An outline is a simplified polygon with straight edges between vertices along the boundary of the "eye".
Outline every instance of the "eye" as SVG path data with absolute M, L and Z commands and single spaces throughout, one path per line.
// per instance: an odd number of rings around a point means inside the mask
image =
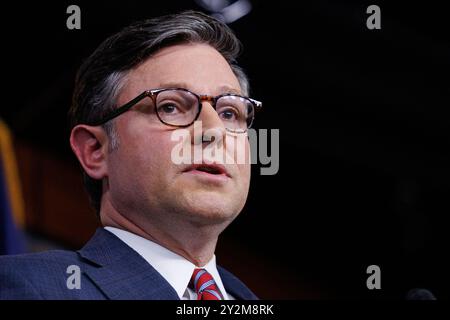
M 175 104 L 171 103 L 167 103 L 158 107 L 158 112 L 166 114 L 173 114 L 178 112 L 176 111 L 179 111 L 177 106 Z
M 223 120 L 233 121 L 238 119 L 238 112 L 232 108 L 228 108 L 223 110 L 219 113 L 220 118 L 225 119 Z

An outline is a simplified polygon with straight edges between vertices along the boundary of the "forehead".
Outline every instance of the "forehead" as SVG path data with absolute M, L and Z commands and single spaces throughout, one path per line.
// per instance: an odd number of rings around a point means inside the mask
M 216 50 L 210 46 L 205 44 L 181 44 L 162 49 L 148 59 L 136 68 L 131 70 L 127 78 L 127 84 L 124 89 L 123 95 L 124 100 L 131 99 L 145 90 L 171 86 L 177 84 L 200 94 L 208 94 L 215 95 L 223 93 L 226 87 L 231 91 L 240 92 L 240 85 L 230 66 L 223 56 Z

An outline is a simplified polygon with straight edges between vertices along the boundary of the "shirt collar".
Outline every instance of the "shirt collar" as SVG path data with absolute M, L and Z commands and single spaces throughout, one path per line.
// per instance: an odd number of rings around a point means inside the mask
M 196 266 L 194 264 L 183 257 L 152 241 L 127 231 L 113 227 L 105 227 L 106 230 L 112 233 L 143 257 L 154 269 L 163 276 L 175 290 L 181 300 L 187 288 L 191 277 Z M 214 254 L 211 259 L 205 266 L 201 267 L 210 273 L 223 295 L 226 300 L 228 298 L 216 266 L 216 258 Z

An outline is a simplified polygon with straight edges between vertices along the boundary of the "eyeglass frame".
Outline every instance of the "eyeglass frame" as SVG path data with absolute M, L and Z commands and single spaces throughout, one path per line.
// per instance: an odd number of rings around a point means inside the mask
M 252 126 L 254 118 L 255 112 L 260 110 L 262 107 L 262 102 L 258 101 L 254 99 L 237 94 L 231 93 L 225 93 L 217 96 L 205 95 L 199 95 L 185 88 L 159 88 L 155 89 L 146 90 L 128 102 L 110 112 L 100 120 L 91 122 L 89 125 L 94 126 L 102 125 L 111 120 L 119 116 L 130 109 L 146 97 L 151 98 L 156 109 L 156 100 L 159 93 L 172 90 L 179 90 L 187 92 L 196 97 L 198 101 L 198 111 L 193 121 L 185 125 L 175 125 L 164 122 L 157 111 L 155 110 L 157 116 L 161 123 L 169 126 L 183 128 L 190 126 L 197 120 L 202 110 L 203 102 L 205 101 L 210 103 L 216 111 L 216 104 L 219 99 L 225 96 L 232 96 L 246 99 L 251 102 L 254 108 L 254 112 L 250 123 L 245 131 L 235 131 L 228 128 L 224 128 L 228 131 L 235 133 L 245 133 Z

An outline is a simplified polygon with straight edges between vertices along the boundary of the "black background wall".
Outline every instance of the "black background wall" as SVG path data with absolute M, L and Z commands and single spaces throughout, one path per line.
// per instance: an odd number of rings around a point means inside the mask
M 264 111 L 257 116 L 256 128 L 280 129 L 280 170 L 275 176 L 260 176 L 258 164 L 254 166 L 250 197 L 243 213 L 222 236 L 222 241 L 233 241 L 262 258 L 256 265 L 242 260 L 248 270 L 270 268 L 291 288 L 284 296 L 282 292 L 272 296 L 288 298 L 313 297 L 309 292 L 319 292 L 318 297 L 343 298 L 403 299 L 410 288 L 427 287 L 440 299 L 450 297 L 448 252 L 449 236 L 447 220 L 450 213 L 450 123 L 448 109 L 450 105 L 450 50 L 448 12 L 440 3 L 382 2 L 316 1 L 252 1 L 252 12 L 230 25 L 244 44 L 244 52 L 239 61 L 251 78 L 252 97 L 264 101 Z M 10 126 L 17 137 L 76 165 L 68 144 L 66 118 L 75 73 L 82 60 L 105 38 L 135 20 L 188 9 L 204 10 L 193 1 L 129 1 L 95 1 L 10 3 L 2 9 L 2 94 L 0 115 Z M 380 265 L 382 289 L 369 291 L 366 286 L 366 267 L 373 264 Z M 81 7 L 82 30 L 68 30 L 66 9 L 72 3 Z M 366 9 L 372 3 L 381 7 L 381 30 L 368 30 Z

